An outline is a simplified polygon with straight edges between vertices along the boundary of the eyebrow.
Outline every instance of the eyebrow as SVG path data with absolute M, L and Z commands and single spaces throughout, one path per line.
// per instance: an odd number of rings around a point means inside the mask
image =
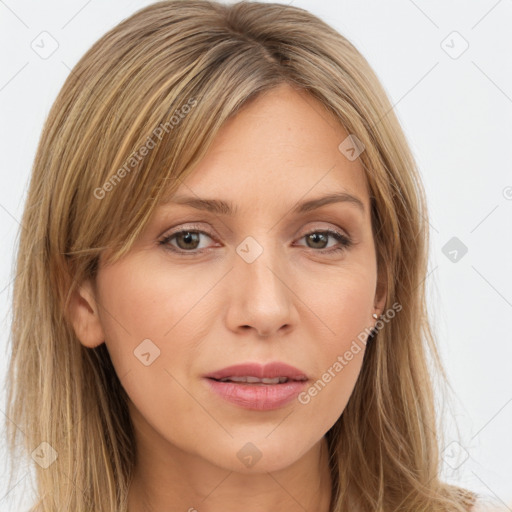
M 206 199 L 190 196 L 177 195 L 163 201 L 163 204 L 175 204 L 188 206 L 196 209 L 208 211 L 215 214 L 232 216 L 236 214 L 238 210 L 231 202 L 217 199 Z M 299 214 L 308 212 L 329 204 L 338 203 L 348 203 L 354 205 L 364 213 L 365 209 L 363 201 L 356 196 L 343 192 L 339 193 L 335 193 L 298 203 L 292 210 L 292 214 Z

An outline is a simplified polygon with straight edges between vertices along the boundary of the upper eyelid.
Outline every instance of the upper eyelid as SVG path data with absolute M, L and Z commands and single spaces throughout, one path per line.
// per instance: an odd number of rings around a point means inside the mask
M 294 227 L 317 222 L 331 224 L 334 229 L 340 229 L 348 235 L 350 231 L 355 231 L 359 232 L 363 226 L 362 221 L 365 220 L 353 212 L 358 211 L 353 208 L 347 208 L 346 210 L 334 212 L 333 210 L 312 211 L 304 214 L 297 218 L 292 218 L 290 222 Z M 198 225 L 195 229 L 202 230 L 200 225 L 213 226 L 215 232 L 225 232 L 228 238 L 234 238 L 233 226 L 222 218 L 216 215 L 212 217 L 209 212 L 205 212 L 197 214 L 186 213 L 173 215 L 165 210 L 162 210 L 162 215 L 159 215 L 160 220 L 158 223 L 163 223 L 168 224 L 174 221 L 174 226 L 168 228 L 167 232 L 175 228 L 190 225 Z M 276 225 L 275 223 L 271 229 L 275 229 L 277 225 L 286 220 L 284 216 Z M 189 220 L 192 216 L 197 218 L 194 220 Z M 295 228 L 291 228 L 296 232 Z

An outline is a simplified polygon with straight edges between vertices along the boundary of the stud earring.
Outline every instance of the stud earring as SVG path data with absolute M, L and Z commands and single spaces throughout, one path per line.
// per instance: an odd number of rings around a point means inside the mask
M 374 315 L 372 315 L 374 319 L 377 319 L 378 317 L 379 316 L 375 313 L 372 314 Z

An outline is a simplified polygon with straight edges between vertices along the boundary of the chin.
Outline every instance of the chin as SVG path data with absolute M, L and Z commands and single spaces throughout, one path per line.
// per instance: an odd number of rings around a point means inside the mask
M 259 437 L 255 436 L 241 440 L 239 438 L 231 441 L 229 447 L 224 447 L 217 445 L 220 451 L 218 459 L 214 462 L 218 465 L 235 472 L 245 474 L 254 474 L 280 471 L 294 464 L 304 453 L 308 451 L 308 447 L 297 446 L 296 442 L 277 437 L 272 440 L 266 437 L 268 433 L 267 431 Z M 285 441 L 289 443 L 288 446 L 284 446 Z M 234 453 L 234 457 L 229 455 Z M 221 464 L 218 463 L 222 460 Z

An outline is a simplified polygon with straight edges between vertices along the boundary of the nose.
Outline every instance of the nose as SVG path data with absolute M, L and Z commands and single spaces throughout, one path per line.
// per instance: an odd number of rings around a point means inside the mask
M 282 255 L 278 254 L 278 250 L 271 250 L 269 243 L 256 259 L 246 258 L 243 252 L 241 257 L 237 252 L 234 259 L 234 267 L 230 275 L 230 281 L 229 286 L 232 290 L 227 316 L 228 327 L 234 332 L 240 332 L 254 330 L 257 335 L 264 338 L 280 336 L 293 330 L 297 323 L 298 313 L 295 303 L 297 299 L 293 292 L 289 274 L 286 270 L 287 266 Z

